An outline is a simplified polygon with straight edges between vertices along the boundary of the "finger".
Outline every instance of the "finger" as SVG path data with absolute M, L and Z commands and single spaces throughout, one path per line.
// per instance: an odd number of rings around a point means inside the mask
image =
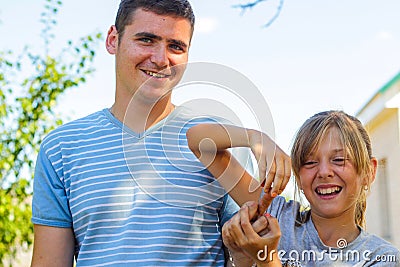
M 258 162 L 259 176 L 259 181 L 262 182 L 264 181 L 266 177 L 267 167 L 267 162 L 265 153 L 261 152 L 259 156 Z
M 235 239 L 231 236 L 229 232 L 225 226 L 228 222 L 224 225 L 222 232 L 222 236 L 224 245 L 230 249 L 231 250 L 240 250 L 240 249 L 236 243 L 235 244 Z
M 269 231 L 267 228 L 259 232 L 256 233 L 258 233 L 261 238 L 262 236 L 262 238 L 266 236 Z
M 229 221 L 224 224 L 222 231 L 223 231 L 223 235 L 227 237 L 228 239 L 227 241 L 231 247 L 238 247 L 238 245 L 236 241 L 238 240 L 238 237 L 242 232 L 240 224 L 240 216 L 239 212 L 233 216 Z
M 247 237 L 244 232 L 243 229 L 242 221 L 244 220 L 244 221 L 248 220 L 251 228 L 250 219 L 251 218 L 256 218 L 258 209 L 258 204 L 253 201 L 249 201 L 251 202 L 246 202 L 240 209 L 236 215 L 231 219 L 231 222 L 229 230 L 230 234 L 235 241 L 236 244 L 240 246 L 241 242 L 242 244 L 246 242 L 247 242 Z
M 260 235 L 260 233 L 264 231 L 264 230 L 268 230 L 268 222 L 265 216 L 260 216 L 256 221 L 252 223 L 252 227 L 254 231 Z
M 285 189 L 287 185 L 290 180 L 291 174 L 291 160 L 288 156 L 285 160 L 284 170 L 285 174 L 284 175 L 284 179 L 281 185 L 280 192 L 280 193 Z
M 242 240 L 246 240 L 246 241 L 250 239 L 257 238 L 258 236 L 258 234 L 253 230 L 252 225 L 250 221 L 249 212 L 249 208 L 247 207 L 244 208 L 239 211 L 240 213 L 241 221 L 240 223 L 244 234 L 246 238 L 242 238 Z
M 258 215 L 258 203 L 253 201 L 249 201 L 244 204 L 245 205 L 248 207 L 248 211 L 247 215 L 251 221 L 256 219 Z
M 273 183 L 276 171 L 276 166 L 274 157 L 273 159 L 272 157 L 266 178 L 266 180 L 264 188 L 264 192 L 265 192 L 271 188 Z
M 258 207 L 258 214 L 260 215 L 264 214 L 271 203 L 273 199 L 273 198 L 268 190 L 259 200 Z
M 232 242 L 232 239 L 230 234 L 232 222 L 233 217 L 225 223 L 222 228 L 222 236 L 225 241 L 225 239 L 230 242 L 231 240 Z
M 276 172 L 274 178 L 273 186 L 272 191 L 272 196 L 275 196 L 279 194 L 280 192 L 281 186 L 284 180 L 285 168 L 285 164 L 284 159 L 280 153 L 279 151 L 278 154 L 276 158 L 275 157 L 275 162 L 276 168 L 275 166 Z
M 229 221 L 225 223 L 222 228 L 222 236 L 224 245 L 228 247 L 229 248 L 234 246 L 235 244 L 234 240 L 231 236 L 229 231 L 229 227 L 230 221 Z
M 278 220 L 275 218 L 269 215 L 270 216 L 266 216 L 266 218 L 268 222 L 268 229 L 269 231 L 265 236 L 276 238 L 280 238 L 281 234 L 281 232 Z

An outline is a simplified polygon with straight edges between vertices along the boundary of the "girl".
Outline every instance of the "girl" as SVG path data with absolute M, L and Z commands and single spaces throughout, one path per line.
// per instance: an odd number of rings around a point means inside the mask
M 282 197 L 274 198 L 267 212 L 278 219 L 281 235 L 272 222 L 262 217 L 252 224 L 250 220 L 257 217 L 257 205 L 253 202 L 248 202 L 223 228 L 224 243 L 236 255 L 241 255 L 235 266 L 249 266 L 249 262 L 254 262 L 260 266 L 282 266 L 275 254 L 280 256 L 283 266 L 400 266 L 400 251 L 384 240 L 365 231 L 366 194 L 375 178 L 377 161 L 372 155 L 370 138 L 359 120 L 341 111 L 329 111 L 316 114 L 307 120 L 297 133 L 291 153 L 292 165 L 297 187 L 309 202 L 309 208 L 305 209 L 296 201 L 287 201 Z M 279 241 L 278 250 L 271 252 L 270 248 L 276 248 L 277 239 Z M 267 253 L 270 257 L 259 257 Z M 271 197 L 266 194 L 263 199 Z

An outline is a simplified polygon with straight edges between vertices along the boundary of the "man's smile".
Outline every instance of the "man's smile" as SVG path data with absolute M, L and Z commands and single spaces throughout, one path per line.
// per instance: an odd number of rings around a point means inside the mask
M 168 78 L 172 76 L 169 74 L 164 74 L 159 72 L 155 72 L 147 70 L 142 70 L 143 72 L 149 76 L 156 78 Z

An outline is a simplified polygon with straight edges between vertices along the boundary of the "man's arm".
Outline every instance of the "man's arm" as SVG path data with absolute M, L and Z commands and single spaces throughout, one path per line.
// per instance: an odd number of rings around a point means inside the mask
M 291 161 L 289 157 L 269 136 L 262 132 L 231 125 L 212 123 L 201 123 L 190 128 L 186 133 L 189 148 L 209 170 L 215 177 L 221 178 L 219 173 L 225 173 L 227 157 L 223 154 L 228 148 L 237 147 L 246 147 L 250 148 L 256 159 L 258 164 L 259 174 L 259 183 L 263 182 L 265 191 L 269 191 L 274 196 L 280 194 L 286 186 L 291 176 Z M 258 187 L 258 182 L 257 186 L 251 185 L 252 191 Z M 238 174 L 243 173 L 243 171 L 237 170 L 233 170 Z M 241 205 L 250 200 L 257 200 L 255 199 L 249 199 L 239 204 Z M 227 176 L 236 177 L 239 175 L 224 175 Z M 246 191 L 248 191 L 249 186 L 247 186 Z
M 40 225 L 34 225 L 34 243 L 32 260 L 31 267 L 48 267 L 46 266 L 56 267 L 60 266 L 61 267 L 73 266 L 74 258 L 74 244 L 75 244 L 73 232 L 71 228 L 64 228 L 52 227 Z

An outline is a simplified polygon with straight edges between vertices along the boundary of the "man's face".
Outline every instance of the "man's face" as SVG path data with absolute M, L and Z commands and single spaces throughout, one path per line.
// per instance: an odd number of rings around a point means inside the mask
M 136 93 L 135 97 L 139 97 L 145 101 L 153 102 L 165 94 L 177 84 L 182 77 L 188 58 L 188 53 L 192 32 L 190 23 L 187 19 L 157 14 L 139 9 L 134 12 L 131 25 L 126 25 L 123 35 L 117 32 L 114 26 L 111 28 L 107 37 L 107 50 L 112 54 L 116 54 L 116 66 L 117 96 L 126 97 L 131 97 Z

